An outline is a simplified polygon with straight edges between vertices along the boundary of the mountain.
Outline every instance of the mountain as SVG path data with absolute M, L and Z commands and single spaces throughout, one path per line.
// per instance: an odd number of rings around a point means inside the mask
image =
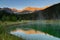
M 10 9 L 14 12 L 15 12 L 19 11 L 15 8 L 12 8 Z
M 39 10 L 32 13 L 33 14 L 37 14 L 37 15 L 36 19 L 39 20 L 51 20 L 52 19 L 53 20 L 60 19 L 60 3 L 56 4 L 55 4 L 43 10 Z
M 44 20 L 44 19 L 47 20 L 51 20 L 49 19 L 55 20 L 56 19 L 60 19 L 60 3 L 53 5 L 49 7 L 46 7 L 46 8 L 42 10 L 42 8 L 36 8 L 28 7 L 24 9 L 21 11 L 19 9 L 19 13 L 17 9 L 13 8 L 14 9 L 8 8 L 0 8 L 0 20 L 12 20 L 16 21 L 17 20 L 41 20 L 39 19 Z
M 13 13 L 13 11 L 9 8 L 0 8 L 0 11 L 3 12 L 9 13 Z
M 39 10 L 43 10 L 49 7 L 47 6 L 46 6 L 42 8 L 32 7 L 27 7 L 21 10 L 17 10 L 16 8 L 12 8 L 10 9 L 14 12 L 21 12 L 28 11 L 33 12 Z
M 33 11 L 31 12 L 39 10 L 43 10 L 49 7 L 47 6 L 46 6 L 42 8 L 32 7 L 27 7 L 22 10 Z
M 20 10 L 19 14 L 27 14 L 32 13 L 43 10 L 46 8 L 48 8 L 48 6 L 47 6 L 43 8 L 41 8 L 31 7 L 27 7 L 22 10 Z M 19 10 L 18 9 L 18 11 L 19 11 Z
M 60 3 L 53 5 L 49 7 L 44 10 L 43 11 L 43 15 L 45 18 L 46 19 L 60 19 Z
M 43 8 L 39 8 L 31 7 L 27 7 L 24 9 L 22 10 L 34 11 L 39 10 L 43 10 Z

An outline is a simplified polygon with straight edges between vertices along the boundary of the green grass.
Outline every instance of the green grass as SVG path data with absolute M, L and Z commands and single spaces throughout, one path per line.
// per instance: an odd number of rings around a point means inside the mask
M 5 33 L 3 34 L 4 33 L 0 34 L 0 40 L 23 40 L 23 39 L 10 34 Z
M 13 23 L 11 22 L 0 22 L 0 40 L 23 40 L 20 36 L 20 38 L 16 36 L 12 35 L 5 31 L 8 31 L 5 29 L 8 29 L 7 24 L 8 26 L 13 24 Z M 15 24 L 15 21 L 14 23 Z M 10 24 L 9 25 L 9 23 L 10 23 Z M 12 24 L 11 24 L 11 23 L 12 23 Z

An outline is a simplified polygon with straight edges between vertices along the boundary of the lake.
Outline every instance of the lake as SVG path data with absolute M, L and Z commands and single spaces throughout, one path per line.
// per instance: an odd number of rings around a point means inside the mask
M 18 29 L 14 31 L 9 32 L 12 34 L 16 36 L 21 37 L 26 40 L 60 40 L 60 38 L 55 37 L 46 33 L 38 31 L 32 30 L 33 29 L 29 30 Z
M 16 25 L 8 28 L 10 28 L 10 33 L 19 37 L 21 36 L 23 39 L 28 40 L 60 40 L 60 21 L 54 20 L 52 20 L 48 21 L 50 20 L 45 21 L 47 20 L 42 21 L 39 20 L 35 21 L 30 21 L 26 23 L 23 23 L 19 25 Z M 13 29 L 15 30 L 12 30 Z

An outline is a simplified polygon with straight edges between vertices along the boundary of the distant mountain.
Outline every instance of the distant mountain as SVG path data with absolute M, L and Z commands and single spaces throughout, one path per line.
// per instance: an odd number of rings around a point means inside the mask
M 47 6 L 43 8 L 41 8 L 31 7 L 27 7 L 20 11 L 19 13 L 21 14 L 25 14 L 34 13 L 36 11 L 37 12 L 38 11 L 45 10 L 43 9 L 48 8 L 48 6 Z M 19 11 L 19 10 L 18 9 L 18 11 Z
M 17 12 L 21 12 L 28 11 L 33 12 L 39 10 L 43 10 L 49 7 L 47 6 L 46 6 L 42 8 L 32 7 L 27 7 L 21 10 L 17 10 L 16 8 L 11 8 L 12 11 Z
M 43 10 L 43 8 L 39 8 L 31 7 L 26 7 L 26 8 L 22 10 L 25 10 L 32 11 Z
M 24 12 L 29 13 L 27 12 L 31 13 L 35 11 L 43 10 L 49 7 L 47 6 L 42 8 L 31 7 L 27 7 L 21 10 L 19 10 L 15 8 L 10 8 L 4 7 L 6 8 L 0 8 L 0 12 L 2 10 L 11 11 L 15 13 L 20 13 L 20 11 L 23 15 Z
M 4 10 L 8 12 L 8 11 L 12 12 L 11 11 L 15 14 L 25 14 L 32 13 L 36 11 L 43 10 L 46 8 L 48 8 L 48 6 L 47 6 L 43 8 L 41 8 L 31 7 L 27 7 L 21 10 L 17 10 L 16 8 L 0 8 L 0 9 Z
M 19 11 L 15 8 L 9 8 L 14 12 L 16 12 Z
M 13 13 L 13 11 L 9 8 L 0 8 L 1 13 L 2 11 L 8 13 Z

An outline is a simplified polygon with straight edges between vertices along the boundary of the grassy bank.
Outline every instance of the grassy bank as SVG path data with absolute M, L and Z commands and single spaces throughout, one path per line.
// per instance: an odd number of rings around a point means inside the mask
M 0 40 L 23 40 L 23 39 L 10 34 L 6 32 L 7 30 L 6 29 L 8 28 L 7 25 L 19 24 L 16 22 L 0 22 Z
M 0 40 L 23 40 L 23 39 L 10 34 L 5 33 L 1 33 L 3 34 L 0 34 Z

